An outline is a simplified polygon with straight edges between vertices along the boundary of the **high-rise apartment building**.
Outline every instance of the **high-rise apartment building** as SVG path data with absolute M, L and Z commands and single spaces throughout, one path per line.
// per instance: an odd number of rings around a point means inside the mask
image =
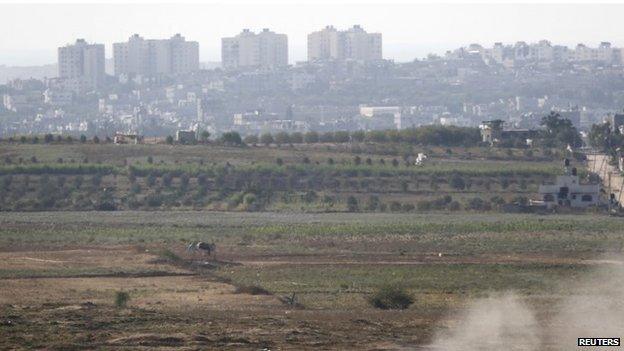
M 58 48 L 58 73 L 65 87 L 69 90 L 80 93 L 96 89 L 104 84 L 105 78 L 105 48 L 103 44 L 89 44 L 83 39 L 79 39 L 72 45 L 68 45 Z
M 122 74 L 133 75 L 153 76 L 160 75 L 172 75 L 188 73 L 199 69 L 199 46 L 198 42 L 192 41 L 187 41 L 179 33 L 169 39 L 145 39 L 136 34 L 129 38 L 127 42 L 113 44 L 114 71 L 117 76 Z
M 308 35 L 308 61 L 325 60 L 348 60 L 369 61 L 382 59 L 382 38 L 381 33 L 368 33 L 362 29 L 360 25 L 356 25 L 345 31 L 338 31 L 332 26 L 328 26 L 321 31 L 313 32 Z
M 245 28 L 240 34 L 234 37 L 222 38 L 222 64 L 224 68 L 249 68 L 253 67 L 270 68 L 284 66 L 288 65 L 288 42 L 286 34 L 278 34 L 267 29 L 264 29 L 260 32 L 256 34 Z

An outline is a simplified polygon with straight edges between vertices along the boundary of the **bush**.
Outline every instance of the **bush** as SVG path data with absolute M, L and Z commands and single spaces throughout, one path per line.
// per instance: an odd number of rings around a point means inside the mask
M 491 204 L 478 197 L 476 197 L 469 200 L 466 206 L 468 210 L 483 211 L 492 209 L 491 208 Z
M 347 200 L 347 207 L 349 212 L 357 212 L 359 209 L 358 199 L 353 196 L 349 196 Z
M 243 141 L 239 133 L 234 131 L 230 131 L 230 132 L 223 133 L 220 139 L 221 142 L 225 144 L 234 145 L 241 145 Z
M 403 288 L 395 285 L 388 285 L 382 287 L 370 297 L 369 302 L 373 307 L 381 309 L 407 309 L 410 305 L 414 303 L 413 297 Z
M 115 294 L 115 306 L 118 308 L 125 308 L 127 305 L 130 299 L 129 293 L 122 291 L 117 291 Z
M 238 294 L 263 295 L 271 295 L 271 293 L 265 289 L 261 287 L 255 286 L 240 286 L 236 288 L 235 293 Z
M 454 189 L 460 190 L 464 190 L 466 186 L 466 184 L 464 180 L 460 175 L 456 174 L 455 174 L 451 177 L 450 184 Z

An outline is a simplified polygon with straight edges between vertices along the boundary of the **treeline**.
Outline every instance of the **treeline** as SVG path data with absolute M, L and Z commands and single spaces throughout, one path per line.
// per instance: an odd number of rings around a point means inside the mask
M 75 175 L 94 174 L 98 174 L 103 175 L 112 174 L 117 172 L 117 168 L 111 165 L 95 164 L 28 164 L 26 165 L 6 165 L 0 166 L 0 175 L 17 174 L 30 174 L 34 175 L 55 174 Z
M 76 138 L 71 135 L 49 134 L 45 134 L 43 135 L 31 135 L 13 136 L 6 138 L 0 140 L 11 143 L 34 144 L 63 144 L 84 143 L 88 143 L 88 142 L 96 144 L 103 143 L 112 143 L 113 141 L 112 137 L 107 136 L 101 139 L 98 135 L 89 138 L 85 135 L 81 135 Z
M 269 145 L 274 144 L 296 144 L 305 143 L 309 144 L 318 143 L 332 143 L 365 142 L 383 143 L 387 142 L 437 146 L 476 146 L 482 143 L 479 128 L 473 128 L 450 126 L 436 126 L 432 125 L 400 130 L 348 131 L 325 132 L 321 133 L 313 131 L 302 133 L 298 132 L 290 133 L 285 132 L 271 133 L 266 133 L 259 135 L 248 135 L 239 142 L 252 145 L 257 144 Z M 229 142 L 235 132 L 231 132 L 222 137 L 222 141 Z

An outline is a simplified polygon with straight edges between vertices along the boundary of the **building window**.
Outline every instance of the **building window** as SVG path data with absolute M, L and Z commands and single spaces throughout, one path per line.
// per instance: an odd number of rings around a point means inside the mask
M 581 199 L 584 202 L 591 202 L 593 200 L 592 195 L 591 195 L 585 194 L 587 195 L 583 195 Z

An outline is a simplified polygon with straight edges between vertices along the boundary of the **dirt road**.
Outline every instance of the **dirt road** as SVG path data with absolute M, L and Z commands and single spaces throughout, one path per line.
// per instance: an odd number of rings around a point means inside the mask
M 620 204 L 624 199 L 624 179 L 616 166 L 610 165 L 608 156 L 603 154 L 588 154 L 588 167 L 590 171 L 599 175 L 605 190 L 615 194 L 617 200 Z

